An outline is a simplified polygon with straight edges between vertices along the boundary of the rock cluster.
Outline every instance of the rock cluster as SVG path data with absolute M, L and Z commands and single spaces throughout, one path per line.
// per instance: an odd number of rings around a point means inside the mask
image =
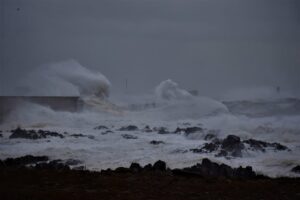
M 278 143 L 270 143 L 258 140 L 250 139 L 242 141 L 238 136 L 232 135 L 228 135 L 225 139 L 221 140 L 222 139 L 213 139 L 210 143 L 206 143 L 200 148 L 191 149 L 189 150 L 195 153 L 215 153 L 215 156 L 220 157 L 242 157 L 242 152 L 243 150 L 248 151 L 248 150 L 255 151 L 260 151 L 264 152 L 268 149 L 269 150 L 278 151 L 289 150 L 287 147 Z
M 31 139 L 36 140 L 34 139 L 39 139 L 46 138 L 50 136 L 51 137 L 55 137 L 64 138 L 64 135 L 61 134 L 56 132 L 40 130 L 36 131 L 37 130 L 29 130 L 18 128 L 15 129 L 11 131 L 12 133 L 9 138 L 12 139 L 16 138 Z
M 0 160 L 0 168 L 20 168 L 25 167 L 29 168 L 42 169 L 64 170 L 69 170 L 70 166 L 74 166 L 82 163 L 81 161 L 72 159 L 64 160 L 66 161 L 60 160 L 55 160 L 49 161 L 49 158 L 46 156 L 38 156 L 26 155 L 26 156 L 15 158 L 8 158 L 4 160 Z M 73 168 L 76 169 L 80 169 L 77 167 Z
M 161 144 L 165 144 L 165 142 L 161 141 L 152 140 L 151 142 L 150 140 L 150 144 L 157 145 Z
M 138 137 L 136 136 L 131 135 L 127 134 L 122 134 L 122 137 L 125 139 L 138 139 Z
M 46 156 L 38 156 L 26 155 L 26 156 L 15 158 L 8 158 L 2 161 L 0 159 L 0 166 L 3 167 L 21 167 L 32 164 L 35 164 L 39 162 L 45 162 L 49 160 L 50 159 Z
M 129 126 L 122 127 L 118 130 L 121 131 L 137 131 L 138 129 L 138 127 L 133 125 L 129 125 Z
M 82 137 L 86 137 L 90 139 L 95 139 L 95 137 L 91 135 L 75 134 L 72 134 L 69 136 L 77 138 Z
M 300 165 L 298 165 L 294 167 L 290 170 L 295 173 L 299 173 L 300 175 Z
M 252 170 L 252 167 L 248 166 L 244 168 L 243 167 L 233 168 L 227 165 L 223 164 L 219 164 L 212 162 L 208 159 L 203 159 L 201 164 L 197 164 L 191 167 L 180 169 L 171 170 L 174 174 L 190 176 L 212 177 L 217 177 L 238 178 L 242 178 L 249 179 L 257 177 L 256 173 Z

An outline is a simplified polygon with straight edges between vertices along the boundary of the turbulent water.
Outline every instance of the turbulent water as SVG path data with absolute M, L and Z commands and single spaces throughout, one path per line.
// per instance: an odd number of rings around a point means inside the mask
M 181 89 L 172 80 L 167 80 L 157 87 L 154 94 L 135 96 L 114 96 L 104 99 L 94 95 L 82 97 L 86 105 L 81 111 L 74 113 L 68 112 L 54 111 L 47 107 L 31 103 L 16 108 L 0 126 L 2 137 L 0 137 L 0 159 L 22 156 L 27 154 L 38 155 L 46 155 L 53 159 L 74 159 L 81 160 L 87 169 L 98 170 L 123 166 L 128 166 L 133 162 L 144 164 L 152 163 L 160 159 L 165 161 L 170 168 L 179 168 L 189 166 L 199 162 L 204 158 L 209 158 L 214 161 L 225 163 L 234 167 L 251 165 L 256 172 L 274 177 L 281 176 L 300 176 L 290 170 L 300 163 L 300 100 L 295 98 L 279 98 L 259 100 L 219 101 L 206 97 L 196 97 Z M 206 134 L 213 132 L 220 140 L 228 135 L 236 135 L 243 140 L 251 138 L 269 142 L 277 142 L 288 147 L 290 151 L 256 151 L 242 150 L 242 157 L 217 157 L 212 153 L 195 153 L 189 150 L 200 147 L 206 142 L 204 138 Z M 11 134 L 10 130 L 18 126 L 28 129 L 40 129 L 54 131 L 64 134 L 64 138 L 49 137 L 44 139 L 31 140 L 27 139 L 8 139 Z M 203 132 L 186 135 L 181 133 L 177 134 L 158 134 L 157 131 L 150 132 L 143 130 L 147 125 L 151 130 L 155 127 L 163 127 L 170 132 L 174 132 L 177 127 L 203 127 Z M 129 125 L 137 126 L 139 130 L 127 131 L 121 131 L 120 128 Z M 71 134 L 82 134 L 90 137 L 72 137 Z M 94 129 L 99 125 L 108 127 L 108 129 Z M 156 145 L 150 143 L 152 140 L 164 142 Z

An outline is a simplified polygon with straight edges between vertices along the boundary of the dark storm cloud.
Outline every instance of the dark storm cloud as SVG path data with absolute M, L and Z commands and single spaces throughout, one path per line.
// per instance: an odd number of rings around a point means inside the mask
M 178 82 L 185 88 L 197 89 L 206 94 L 215 94 L 233 87 L 241 87 L 267 85 L 272 86 L 280 85 L 299 90 L 300 61 L 299 57 L 300 51 L 299 4 L 297 0 L 192 0 L 188 1 L 176 0 L 103 0 L 99 1 L 81 0 L 1 0 L 1 90 L 5 89 L 25 73 L 42 64 L 72 58 L 77 60 L 83 65 L 100 71 L 110 79 L 115 90 L 122 90 L 126 79 L 128 79 L 130 91 L 139 92 L 143 90 L 149 90 L 163 80 L 171 78 Z

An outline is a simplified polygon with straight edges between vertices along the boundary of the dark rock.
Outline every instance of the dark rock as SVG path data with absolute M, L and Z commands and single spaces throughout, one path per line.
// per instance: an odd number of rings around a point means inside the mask
M 166 129 L 168 128 L 162 127 L 155 127 L 154 130 L 157 131 L 158 134 L 169 134 L 170 132 Z
M 181 128 L 177 127 L 177 129 L 173 132 L 176 133 L 185 133 L 183 134 L 188 135 L 194 133 L 199 133 L 203 132 L 203 129 L 200 127 L 193 127 Z
M 266 148 L 273 148 L 273 150 L 283 151 L 284 150 L 290 150 L 287 147 L 278 143 L 270 143 L 258 140 L 250 139 L 246 140 L 245 140 L 242 142 L 250 145 L 248 146 L 250 146 L 252 150 L 258 150 L 264 152 L 266 151 Z
M 0 132 L 0 137 L 4 137 L 3 136 Z
M 182 169 L 181 171 L 175 171 L 175 173 L 183 175 L 187 174 L 188 175 L 196 175 L 204 177 L 217 177 L 238 178 L 245 178 L 249 179 L 257 177 L 256 176 L 251 167 L 241 168 L 243 167 L 235 168 L 231 168 L 230 166 L 223 164 L 220 165 L 216 163 L 212 162 L 208 159 L 203 159 L 201 164 L 197 164 L 191 167 Z
M 138 139 L 138 137 L 132 135 L 126 134 L 122 134 L 122 137 L 126 139 Z
M 95 139 L 95 137 L 91 135 L 86 136 L 90 139 Z
M 82 161 L 73 159 L 69 159 L 65 161 L 65 164 L 69 166 L 75 165 L 82 164 Z
M 8 138 L 12 139 L 16 138 L 33 139 L 40 139 L 45 138 L 49 136 L 56 137 L 64 138 L 64 136 L 63 135 L 56 132 L 47 131 L 39 130 L 38 131 L 32 130 L 27 130 L 19 128 L 16 129 L 11 131 L 12 133 L 12 135 Z
M 76 166 L 78 167 L 73 167 L 72 170 L 82 171 L 86 170 L 86 167 L 84 166 Z
M 199 133 L 203 132 L 203 129 L 200 127 L 189 127 L 185 129 L 185 134 L 188 135 L 194 133 L 201 132 Z
M 252 149 L 253 150 L 257 150 L 265 152 L 265 148 L 268 146 L 266 142 L 261 141 L 252 139 L 248 139 L 250 140 L 245 140 L 243 141 L 244 143 L 249 144 Z
M 180 128 L 178 126 L 174 132 L 175 133 L 185 133 L 185 128 Z
M 132 171 L 128 168 L 123 167 L 119 167 L 115 169 L 115 172 L 118 173 L 129 173 Z
M 216 135 L 210 133 L 206 135 L 205 134 L 204 140 L 211 140 L 217 137 L 216 136 Z
M 221 151 L 217 154 L 216 153 L 216 157 L 227 157 L 228 155 L 227 151 L 223 150 L 219 150 Z
M 159 141 L 154 140 L 150 141 L 150 144 L 157 145 L 162 144 L 166 144 L 162 141 Z
M 142 167 L 137 163 L 132 163 L 129 168 L 132 172 L 137 173 L 142 171 Z
M 47 163 L 45 161 L 44 163 L 40 163 L 36 164 L 34 168 L 39 169 L 41 169 L 46 170 L 44 169 L 51 170 L 70 170 L 70 167 L 67 165 L 61 162 L 63 161 L 60 160 L 54 160 Z
M 153 170 L 156 171 L 166 171 L 166 163 L 164 161 L 158 160 L 160 161 L 155 162 L 153 166 Z
M 291 169 L 292 172 L 296 173 L 300 173 L 300 165 L 298 165 L 296 166 Z
M 144 166 L 143 170 L 146 171 L 152 171 L 153 170 L 153 166 L 150 164 L 148 164 Z
M 149 126 L 145 126 L 143 130 L 143 132 L 153 132 L 153 131 Z
M 205 143 L 203 147 L 202 146 L 202 151 L 211 152 L 216 151 L 219 147 L 219 145 L 215 143 Z
M 285 150 L 289 150 L 287 147 L 278 143 L 271 143 L 271 146 L 276 150 L 281 151 Z
M 37 156 L 28 155 L 24 156 L 16 158 L 8 158 L 1 162 L 0 167 L 2 164 L 2 167 L 20 167 L 25 166 L 31 164 L 35 164 L 39 162 L 43 162 L 48 161 L 48 157 L 46 156 Z
M 95 139 L 95 137 L 91 135 L 75 134 L 72 134 L 69 136 L 77 138 L 82 137 L 86 137 L 90 139 Z
M 98 130 L 108 129 L 108 127 L 101 125 L 99 126 L 98 126 L 93 129 Z
M 100 134 L 105 135 L 110 133 L 114 133 L 112 132 L 114 131 L 108 130 L 105 131 Z
M 122 127 L 118 130 L 123 131 L 137 131 L 138 129 L 138 127 L 133 125 L 128 125 L 130 126 Z
M 229 152 L 234 157 L 241 157 L 242 155 L 242 151 L 245 147 L 243 143 L 241 142 L 240 138 L 234 135 L 228 135 L 223 141 L 221 145 L 222 150 Z

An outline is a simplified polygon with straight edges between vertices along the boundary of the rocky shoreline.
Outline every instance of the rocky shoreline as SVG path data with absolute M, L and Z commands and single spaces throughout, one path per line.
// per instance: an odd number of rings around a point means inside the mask
M 142 167 L 137 163 L 132 163 L 128 168 L 120 167 L 113 170 L 109 169 L 99 172 L 89 171 L 84 168 L 72 168 L 71 166 L 80 164 L 80 161 L 74 160 L 52 160 L 51 162 L 47 156 L 35 156 L 27 155 L 27 156 L 16 158 L 10 158 L 0 161 L 0 194 L 2 200 L 9 199 L 107 199 L 203 199 L 299 199 L 300 195 L 300 178 L 271 178 L 256 174 L 251 167 L 246 167 L 232 168 L 229 166 L 212 162 L 208 159 L 203 159 L 201 163 L 195 165 L 187 168 L 179 169 L 168 169 L 164 161 L 160 161 Z

